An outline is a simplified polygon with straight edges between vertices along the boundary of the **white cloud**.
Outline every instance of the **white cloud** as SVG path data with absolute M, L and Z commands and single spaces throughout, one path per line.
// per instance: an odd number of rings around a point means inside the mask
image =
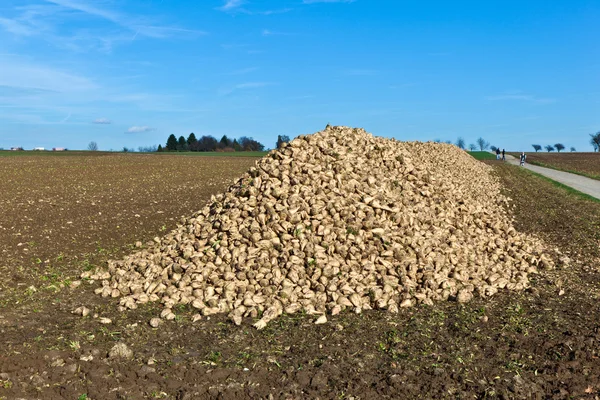
M 118 12 L 101 8 L 88 1 L 78 0 L 44 0 L 45 4 L 20 7 L 14 9 L 19 14 L 12 18 L 0 18 L 0 27 L 16 36 L 30 36 L 37 35 L 56 46 L 73 50 L 87 50 L 92 47 L 110 51 L 113 43 L 122 42 L 130 42 L 139 36 L 154 38 L 165 38 L 177 36 L 195 37 L 207 33 L 203 31 L 172 26 L 160 25 L 145 16 L 133 16 Z M 64 31 L 62 21 L 70 17 L 75 18 L 81 15 L 77 13 L 82 13 L 105 20 L 122 28 L 129 32 L 122 32 L 104 29 L 104 30 L 77 29 L 67 34 L 57 32 Z
M 392 85 L 389 86 L 390 89 L 399 89 L 403 88 L 412 87 L 420 85 L 420 83 L 414 82 L 407 82 L 409 83 L 405 83 Z
M 0 61 L 0 86 L 5 86 L 15 89 L 28 90 L 35 89 L 61 93 L 83 91 L 90 90 L 99 88 L 96 84 L 87 78 L 58 70 L 54 68 L 34 65 L 2 58 Z
M 116 23 L 119 23 L 119 15 L 115 13 L 97 8 L 89 5 L 84 2 L 77 1 L 71 0 L 46 0 L 47 2 L 55 4 L 65 8 L 67 8 L 103 18 Z
M 146 126 L 132 126 L 125 132 L 128 133 L 140 133 L 153 131 L 156 129 Z
M 283 9 L 266 10 L 262 11 L 255 11 L 251 12 L 251 14 L 268 15 L 281 14 L 289 12 L 293 10 L 292 8 L 285 8 Z
M 264 36 L 288 36 L 293 35 L 290 33 L 276 31 L 272 31 L 268 29 L 263 29 L 261 33 Z
M 226 0 L 222 7 L 217 8 L 222 11 L 232 11 L 239 8 L 240 7 L 245 3 L 245 0 Z
M 257 88 L 272 85 L 272 83 L 268 82 L 249 82 L 245 83 L 239 84 L 235 86 L 236 89 L 240 89 Z
M 251 15 L 263 15 L 267 16 L 271 15 L 287 13 L 293 10 L 292 8 L 270 9 L 264 10 L 249 10 L 241 7 L 248 2 L 245 0 L 225 0 L 224 4 L 220 7 L 215 8 L 220 11 L 229 12 L 241 13 Z
M 247 82 L 239 84 L 229 87 L 221 88 L 218 93 L 221 95 L 227 95 L 239 90 L 246 90 L 264 87 L 274 85 L 274 82 Z
M 197 30 L 188 29 L 173 27 L 157 26 L 143 25 L 139 25 L 131 27 L 136 29 L 136 35 L 141 34 L 148 37 L 157 38 L 164 38 L 172 36 L 175 34 L 188 34 L 196 36 L 201 35 L 206 35 L 208 32 Z
M 35 31 L 30 27 L 16 20 L 5 18 L 0 17 L 0 25 L 7 31 L 13 34 L 20 36 L 31 36 L 35 34 Z
M 541 98 L 533 95 L 520 93 L 511 93 L 507 94 L 492 96 L 487 96 L 485 100 L 494 101 L 504 101 L 508 100 L 521 101 L 540 104 L 545 104 L 552 103 L 556 102 L 556 99 L 550 98 Z
M 227 74 L 228 75 L 242 75 L 250 73 L 255 71 L 258 70 L 258 67 L 248 67 L 250 68 L 246 68 L 235 70 Z
M 347 76 L 373 76 L 378 74 L 378 70 L 364 69 L 350 69 L 343 71 L 343 74 Z
M 96 119 L 91 123 L 96 124 L 110 124 L 113 122 L 106 118 L 99 118 L 97 119 Z
M 303 0 L 303 3 L 306 4 L 325 3 L 352 3 L 356 1 L 357 0 Z

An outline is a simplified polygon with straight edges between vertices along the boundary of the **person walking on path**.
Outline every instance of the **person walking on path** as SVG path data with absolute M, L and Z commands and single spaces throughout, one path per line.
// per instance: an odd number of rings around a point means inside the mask
M 496 150 L 496 159 L 499 160 L 500 158 L 500 150 L 498 147 Z
M 505 149 L 502 149 L 502 154 L 501 152 L 502 156 L 502 161 L 506 161 L 505 156 Z
M 526 155 L 523 151 L 520 156 L 520 166 L 524 166 L 526 159 Z

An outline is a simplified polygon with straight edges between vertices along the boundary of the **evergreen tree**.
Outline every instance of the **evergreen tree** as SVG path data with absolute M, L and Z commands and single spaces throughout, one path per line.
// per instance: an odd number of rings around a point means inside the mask
M 233 147 L 232 146 L 232 141 L 225 135 L 223 135 L 223 136 L 219 142 L 219 148 Z
M 177 139 L 174 134 L 171 134 L 168 138 L 166 146 L 167 151 L 176 151 L 178 143 L 177 144 Z
M 232 145 L 234 150 L 237 151 L 241 151 L 242 149 L 241 145 L 238 143 L 237 139 L 234 139 Z
M 187 150 L 187 142 L 184 136 L 180 136 L 178 140 L 178 145 L 177 143 L 176 150 L 179 151 L 183 151 Z
M 159 144 L 157 150 L 155 151 L 159 152 L 163 152 L 163 148 L 162 145 Z
M 197 139 L 194 133 L 193 132 L 188 136 L 187 140 L 187 144 L 189 148 L 192 148 L 192 145 L 197 142 Z

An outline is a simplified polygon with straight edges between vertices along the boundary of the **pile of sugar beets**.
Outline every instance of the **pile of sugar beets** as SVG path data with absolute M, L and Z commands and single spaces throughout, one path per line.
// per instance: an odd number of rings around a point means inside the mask
M 327 322 L 327 314 L 334 315 L 348 309 L 358 313 L 363 310 L 376 309 L 398 312 L 399 308 L 442 300 L 468 302 L 476 294 L 483 297 L 492 296 L 500 290 L 522 290 L 528 287 L 528 277 L 540 268 L 552 268 L 553 264 L 542 241 L 515 231 L 502 203 L 509 200 L 500 193 L 500 185 L 487 166 L 453 145 L 435 143 L 405 142 L 375 137 L 361 129 L 329 126 L 321 132 L 299 137 L 263 158 L 224 193 L 212 197 L 209 203 L 163 238 L 157 238 L 145 248 L 119 261 L 110 261 L 106 269 L 87 272 L 82 277 L 103 281 L 96 292 L 104 296 L 120 297 L 120 310 L 133 309 L 139 304 L 160 301 L 164 306 L 161 318 L 174 319 L 173 306 L 187 303 L 198 310 L 198 317 L 224 312 L 238 325 L 244 317 L 261 318 L 253 325 L 260 329 L 283 313 L 306 312 L 317 316 L 317 323 Z

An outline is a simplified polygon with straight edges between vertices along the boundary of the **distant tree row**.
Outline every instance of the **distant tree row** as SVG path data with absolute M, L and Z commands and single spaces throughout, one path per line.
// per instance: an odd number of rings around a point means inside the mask
M 478 147 L 480 151 L 483 151 L 489 148 L 490 148 L 490 143 L 481 137 L 479 138 L 478 138 L 476 142 L 478 144 L 469 144 L 469 151 L 473 151 L 477 150 Z M 466 148 L 466 144 L 465 140 L 461 137 L 459 137 L 455 143 L 455 145 L 461 149 L 465 149 Z M 495 146 L 491 146 L 492 150 L 496 151 L 495 150 Z M 450 141 L 445 142 L 449 144 L 452 142 Z
M 489 149 L 494 152 L 500 148 L 497 147 L 491 144 L 481 137 L 477 139 L 476 144 L 469 144 L 469 150 L 474 151 L 478 149 L 482 151 Z M 558 153 L 566 148 L 564 144 L 560 143 L 557 143 L 553 145 L 547 145 L 543 147 L 546 151 L 550 152 L 556 150 Z M 600 132 L 591 135 L 591 143 L 594 147 L 594 151 L 600 151 Z M 465 149 L 466 145 L 464 140 L 461 136 L 456 141 L 455 145 L 461 149 Z M 536 152 L 542 149 L 542 145 L 534 144 L 532 146 Z M 570 147 L 571 153 L 576 151 L 575 147 Z M 438 142 L 440 140 L 435 140 Z
M 555 150 L 558 152 L 562 151 L 566 148 L 563 144 L 559 143 L 552 145 L 546 145 L 543 147 L 547 152 L 551 152 Z M 531 144 L 534 149 L 536 153 L 543 148 L 542 147 L 542 146 L 538 144 Z M 575 147 L 570 147 L 570 151 L 572 152 L 576 151 Z
M 175 135 L 171 134 L 168 138 L 164 148 L 159 144 L 157 151 L 197 151 L 201 152 L 224 151 L 263 151 L 265 147 L 264 145 L 250 137 L 243 136 L 238 139 L 230 139 L 225 135 L 219 140 L 209 135 L 205 135 L 197 139 L 194 133 L 191 133 L 186 140 L 185 136 L 181 136 L 177 139 Z

